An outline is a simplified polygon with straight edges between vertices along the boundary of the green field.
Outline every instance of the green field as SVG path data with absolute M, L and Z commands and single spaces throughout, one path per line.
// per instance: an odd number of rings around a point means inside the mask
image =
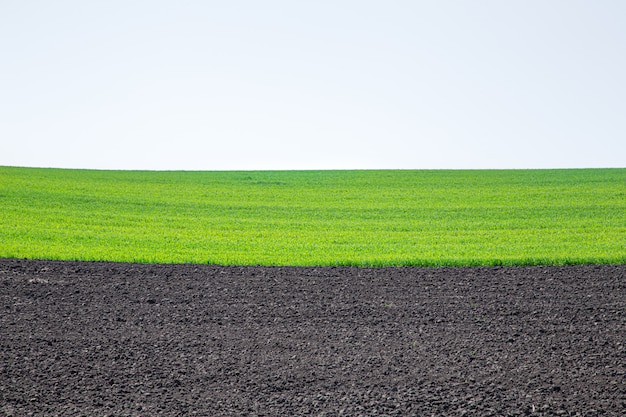
M 430 266 L 567 264 L 590 263 L 626 263 L 626 169 L 515 170 L 268 171 L 216 172 L 159 172 L 72 170 L 0 167 L 0 257 L 69 260 L 101 260 L 150 263 L 204 263 L 228 265 L 285 265 Z

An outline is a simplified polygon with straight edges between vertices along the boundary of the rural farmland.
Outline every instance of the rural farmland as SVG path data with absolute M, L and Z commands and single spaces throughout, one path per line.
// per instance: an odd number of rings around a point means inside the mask
M 102 171 L 0 167 L 0 198 L 3 226 L 0 232 L 0 257 L 33 259 L 275 266 L 457 266 L 599 264 L 626 262 L 626 169 L 438 171 L 330 171 L 162 172 Z
M 99 416 L 219 416 L 366 415 L 621 416 L 626 414 L 626 169 L 467 171 L 338 171 L 162 172 L 70 170 L 0 167 L 0 312 L 0 415 Z

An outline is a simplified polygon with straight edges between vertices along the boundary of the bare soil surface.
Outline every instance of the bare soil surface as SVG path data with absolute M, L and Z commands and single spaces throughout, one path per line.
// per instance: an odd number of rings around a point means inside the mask
M 494 268 L 354 268 L 234 267 L 0 260 L 0 415 L 13 416 L 244 416 L 344 415 L 453 416 L 626 416 L 626 265 Z

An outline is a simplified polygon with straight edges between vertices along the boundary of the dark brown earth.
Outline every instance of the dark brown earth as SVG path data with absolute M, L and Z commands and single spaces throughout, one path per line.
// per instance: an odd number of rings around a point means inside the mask
M 457 268 L 424 269 L 416 268 L 360 269 L 356 268 L 234 267 L 0 260 L 0 416 L 215 416 L 219 415 L 280 416 L 302 415 L 495 416 L 626 416 L 626 265 L 601 266 Z

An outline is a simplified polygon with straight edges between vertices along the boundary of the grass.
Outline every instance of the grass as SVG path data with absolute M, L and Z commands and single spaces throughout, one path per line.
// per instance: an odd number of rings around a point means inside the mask
M 626 169 L 381 171 L 154 172 L 75 170 L 0 167 L 0 257 L 71 260 L 101 260 L 150 263 L 204 263 L 228 265 L 281 265 L 438 266 L 626 263 Z

